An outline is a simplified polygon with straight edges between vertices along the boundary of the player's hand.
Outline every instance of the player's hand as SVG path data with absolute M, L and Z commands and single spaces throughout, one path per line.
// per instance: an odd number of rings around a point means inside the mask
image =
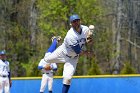
M 88 44 L 93 43 L 92 40 L 93 42 L 93 37 L 94 27 L 95 29 L 94 25 L 90 25 L 89 27 L 89 31 L 87 32 L 87 36 L 86 43 Z
M 93 43 L 93 39 L 91 35 L 90 37 L 87 38 L 86 43 L 87 45 L 88 43 L 88 45 Z
M 51 70 L 52 69 L 50 65 L 51 64 L 46 64 L 44 67 L 45 70 Z

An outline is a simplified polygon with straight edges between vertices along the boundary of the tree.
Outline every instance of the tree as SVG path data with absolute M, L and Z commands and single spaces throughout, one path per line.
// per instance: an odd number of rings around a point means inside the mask
M 124 66 L 120 73 L 123 74 L 136 74 L 136 70 L 131 66 L 130 62 L 125 62 Z

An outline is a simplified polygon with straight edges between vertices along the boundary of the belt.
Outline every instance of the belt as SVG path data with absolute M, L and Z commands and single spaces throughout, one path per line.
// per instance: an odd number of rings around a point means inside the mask
M 50 74 L 48 73 L 42 73 L 45 74 Z
M 0 77 L 4 77 L 4 78 L 9 76 L 5 75 L 0 75 Z
M 70 56 L 66 54 L 66 56 L 70 58 L 74 58 L 78 57 L 78 55 L 74 56 Z
M 50 74 L 54 72 L 49 72 L 47 73 L 41 73 L 44 74 Z

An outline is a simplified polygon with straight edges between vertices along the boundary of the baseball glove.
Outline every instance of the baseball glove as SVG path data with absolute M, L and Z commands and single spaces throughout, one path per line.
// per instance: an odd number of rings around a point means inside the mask
M 51 68 L 50 64 L 46 64 L 44 68 L 46 70 L 51 70 Z

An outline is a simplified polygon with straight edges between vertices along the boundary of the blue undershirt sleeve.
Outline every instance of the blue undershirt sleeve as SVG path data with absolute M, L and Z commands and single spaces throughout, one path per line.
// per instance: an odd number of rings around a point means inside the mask
M 81 50 L 82 50 L 79 44 L 76 45 L 71 47 L 76 53 L 76 54 L 80 54 Z
M 53 68 L 53 71 L 57 71 L 57 68 Z
M 38 66 L 39 71 L 40 70 L 43 69 L 43 66 Z

